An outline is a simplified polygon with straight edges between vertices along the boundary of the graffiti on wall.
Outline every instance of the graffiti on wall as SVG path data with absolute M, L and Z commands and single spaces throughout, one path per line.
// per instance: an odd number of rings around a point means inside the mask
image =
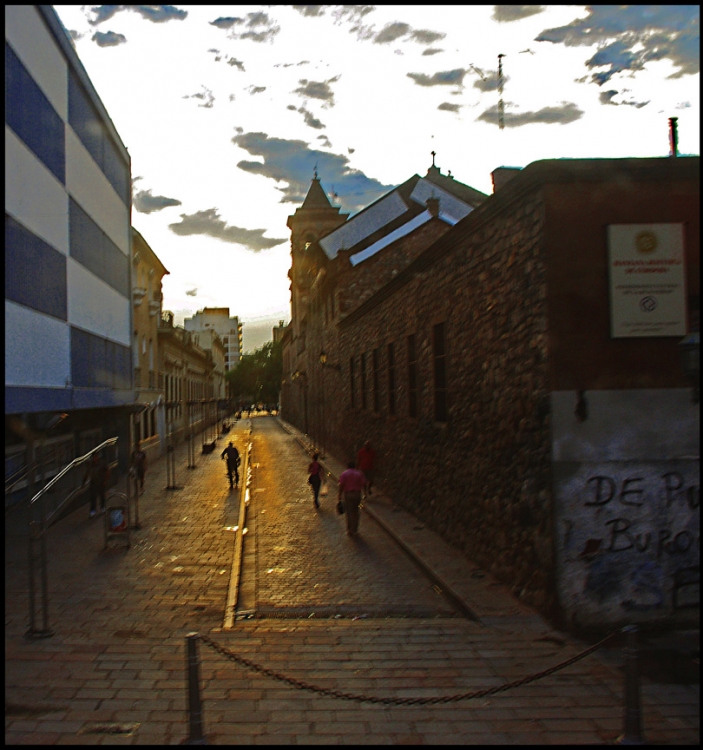
M 699 525 L 699 463 L 695 461 L 660 462 L 611 462 L 599 464 L 555 464 L 557 508 L 557 536 L 558 586 L 562 606 L 572 619 L 586 624 L 596 620 L 615 623 L 627 620 L 656 620 L 699 607 L 700 536 Z

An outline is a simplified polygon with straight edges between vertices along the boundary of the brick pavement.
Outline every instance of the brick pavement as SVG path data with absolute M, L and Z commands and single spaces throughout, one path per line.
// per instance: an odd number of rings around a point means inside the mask
M 143 529 L 134 533 L 131 549 L 103 551 L 99 522 L 87 520 L 87 509 L 78 511 L 50 531 L 50 585 L 52 638 L 28 643 L 22 636 L 27 627 L 26 552 L 13 517 L 6 517 L 6 742 L 12 744 L 177 744 L 187 737 L 185 709 L 184 635 L 196 629 L 253 661 L 324 687 L 389 697 L 439 696 L 463 693 L 522 677 L 577 654 L 583 644 L 553 630 L 537 616 L 514 603 L 503 618 L 494 600 L 478 613 L 479 621 L 454 617 L 406 617 L 259 619 L 238 620 L 231 631 L 221 631 L 231 562 L 237 513 L 218 454 L 197 457 L 197 469 L 185 470 L 185 447 L 177 451 L 177 481 L 184 489 L 166 492 L 164 461 L 152 464 L 140 512 Z M 622 729 L 622 678 L 617 668 L 593 655 L 544 680 L 484 699 L 437 706 L 387 706 L 335 699 L 295 688 L 232 663 L 201 644 L 205 731 L 210 744 L 391 744 L 532 744 L 611 742 Z M 698 744 L 698 686 L 643 685 L 645 736 L 651 743 Z M 303 513 L 304 488 L 286 495 L 286 475 L 306 457 L 292 442 L 286 448 L 258 447 L 250 501 L 256 507 L 257 489 L 272 488 Z M 247 584 L 258 554 L 274 552 L 246 543 L 243 583 L 250 601 L 275 595 L 276 587 Z M 478 611 L 491 588 L 467 562 L 465 579 L 480 585 L 464 593 Z M 96 722 L 139 723 L 132 734 L 110 735 L 85 732 Z M 426 566 L 435 565 L 451 586 L 448 560 L 425 543 Z M 370 517 L 362 517 L 361 531 L 373 549 L 382 540 Z M 298 527 L 298 540 L 310 533 L 307 517 L 290 514 L 286 521 Z M 382 612 L 371 591 L 360 604 L 377 616 Z M 395 523 L 401 541 L 403 513 L 388 510 L 388 524 Z M 327 532 L 333 543 L 343 523 L 328 511 L 332 522 Z M 265 419 L 253 418 L 254 436 L 263 435 Z M 236 440 L 243 447 L 247 424 L 239 422 Z M 285 475 L 267 474 L 280 460 Z M 295 534 L 279 546 L 295 547 Z M 379 582 L 385 597 L 391 580 Z M 455 575 L 460 576 L 461 565 L 454 560 Z M 305 602 L 314 607 L 323 597 Z

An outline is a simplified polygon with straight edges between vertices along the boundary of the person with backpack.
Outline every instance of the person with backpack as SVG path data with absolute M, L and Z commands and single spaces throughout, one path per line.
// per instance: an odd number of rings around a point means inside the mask
M 321 475 L 322 468 L 318 461 L 319 457 L 318 453 L 313 454 L 313 461 L 309 464 L 308 469 L 309 476 L 308 481 L 313 490 L 314 500 L 314 504 L 316 508 L 320 508 L 319 499 L 319 494 L 322 481 L 322 473 Z

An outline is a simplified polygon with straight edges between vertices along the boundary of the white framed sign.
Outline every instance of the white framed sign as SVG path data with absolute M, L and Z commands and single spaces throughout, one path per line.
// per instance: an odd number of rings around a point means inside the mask
M 683 224 L 677 223 L 660 224 L 630 224 L 608 225 L 608 239 L 610 291 L 611 338 L 678 336 L 686 336 L 686 299 Z

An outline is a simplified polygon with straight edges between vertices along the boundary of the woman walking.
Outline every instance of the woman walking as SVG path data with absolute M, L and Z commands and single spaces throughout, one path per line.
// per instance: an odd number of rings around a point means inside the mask
M 314 504 L 316 508 L 320 507 L 318 498 L 322 481 L 321 472 L 322 468 L 318 461 L 319 455 L 320 454 L 316 453 L 313 456 L 313 461 L 309 464 L 308 469 L 309 477 L 308 482 L 312 487 L 314 495 Z

